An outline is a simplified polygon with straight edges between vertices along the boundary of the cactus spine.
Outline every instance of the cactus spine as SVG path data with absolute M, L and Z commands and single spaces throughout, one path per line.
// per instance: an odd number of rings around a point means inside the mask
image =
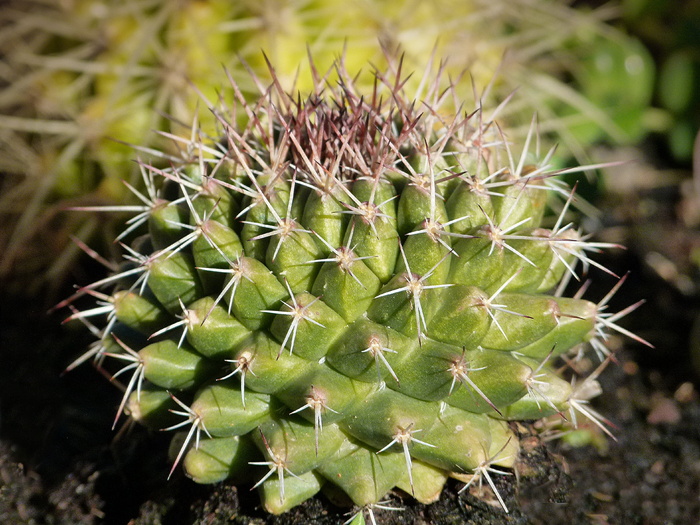
M 457 94 L 453 87 L 443 88 L 439 78 L 427 83 L 422 101 L 413 101 L 402 87 L 403 77 L 379 73 L 374 91 L 363 93 L 340 66 L 332 83 L 317 73 L 314 93 L 305 99 L 288 95 L 274 82 L 253 105 L 239 98 L 232 108 L 210 107 L 223 132 L 217 142 L 194 130 L 179 162 L 164 170 L 141 162 L 147 194 L 134 191 L 142 203 L 121 240 L 125 243 L 123 271 L 81 289 L 66 304 L 89 291 L 104 304 L 70 316 L 81 319 L 106 314 L 109 320 L 95 346 L 83 356 L 125 363 L 114 375 L 126 378 L 126 391 L 118 411 L 146 425 L 175 430 L 173 471 L 179 463 L 196 482 L 210 483 L 229 478 L 257 486 L 266 510 L 280 514 L 326 487 L 342 490 L 356 505 L 372 509 L 394 486 L 425 502 L 434 501 L 449 476 L 489 482 L 495 466 L 512 467 L 519 447 L 508 421 L 539 418 L 571 410 L 593 417 L 583 392 L 597 389 L 574 388 L 551 368 L 557 356 L 577 351 L 587 341 L 605 354 L 604 339 L 621 315 L 606 314 L 604 304 L 562 295 L 563 284 L 576 273 L 576 264 L 590 265 L 587 253 L 607 246 L 589 241 L 564 219 L 574 196 L 550 167 L 551 151 L 540 157 L 534 122 L 522 148 L 514 149 L 490 112 L 446 114 L 440 104 Z M 559 196 L 564 203 L 559 214 L 549 218 L 547 202 Z M 108 295 L 97 290 L 111 285 L 117 290 Z

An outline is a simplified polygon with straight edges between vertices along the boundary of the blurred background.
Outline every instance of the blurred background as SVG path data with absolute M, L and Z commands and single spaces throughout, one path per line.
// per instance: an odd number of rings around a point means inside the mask
M 61 371 L 88 345 L 90 337 L 81 326 L 59 325 L 65 313 L 46 315 L 47 308 L 71 293 L 71 285 L 99 278 L 106 270 L 83 253 L 75 238 L 108 256 L 123 217 L 74 212 L 71 207 L 120 203 L 129 193 L 122 181 L 138 184 L 137 157 L 152 163 L 163 162 L 153 150 L 173 151 L 171 135 L 189 137 L 194 114 L 204 133 L 216 136 L 216 124 L 203 103 L 233 98 L 229 74 L 249 99 L 259 92 L 251 73 L 265 86 L 272 66 L 284 87 L 303 93 L 311 87 L 310 55 L 317 70 L 325 73 L 337 59 L 370 86 L 372 71 L 403 59 L 403 70 L 419 72 L 409 80 L 417 90 L 424 70 L 443 68 L 467 100 L 493 106 L 515 92 L 502 117 L 512 139 L 524 135 L 535 112 L 543 140 L 557 146 L 561 166 L 624 160 L 628 162 L 581 179 L 577 190 L 595 207 L 581 220 L 597 239 L 626 245 L 628 250 L 601 254 L 601 261 L 620 275 L 633 271 L 615 307 L 621 309 L 641 298 L 649 300 L 624 325 L 656 345 L 652 350 L 630 341 L 617 341 L 619 363 L 605 372 L 606 393 L 596 407 L 619 426 L 617 444 L 603 440 L 593 428 L 552 446 L 564 457 L 575 483 L 565 504 L 543 506 L 523 496 L 519 517 L 531 524 L 562 511 L 562 519 L 606 523 L 684 523 L 700 514 L 700 405 L 696 391 L 700 374 L 700 122 L 700 1 L 672 0 L 567 1 L 561 0 L 239 0 L 7 0 L 0 2 L 0 379 L 0 521 L 7 523 L 139 523 L 196 523 L 195 503 L 203 501 L 221 515 L 232 494 L 163 483 L 163 439 L 134 430 L 138 439 L 117 440 L 109 430 L 119 391 L 88 366 L 62 376 Z M 611 470 L 591 468 L 604 458 Z M 601 289 L 609 289 L 614 282 L 602 280 Z

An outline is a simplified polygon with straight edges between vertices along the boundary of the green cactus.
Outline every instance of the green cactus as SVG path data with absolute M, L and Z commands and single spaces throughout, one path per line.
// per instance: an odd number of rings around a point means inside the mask
M 592 264 L 586 253 L 608 245 L 591 242 L 565 221 L 573 196 L 550 167 L 551 151 L 540 158 L 533 124 L 522 148 L 514 152 L 505 133 L 484 109 L 458 116 L 442 112 L 441 101 L 459 94 L 435 78 L 422 101 L 413 101 L 402 87 L 402 79 L 378 73 L 374 91 L 363 93 L 340 66 L 337 84 L 319 80 L 307 99 L 285 94 L 275 83 L 252 106 L 239 99 L 235 109 L 211 108 L 222 129 L 222 138 L 214 142 L 193 132 L 186 159 L 166 169 L 140 164 L 149 195 L 137 195 L 144 204 L 127 228 L 123 271 L 80 289 L 66 304 L 89 292 L 101 299 L 98 307 L 71 315 L 82 320 L 107 314 L 108 322 L 97 343 L 77 361 L 108 358 L 125 363 L 113 376 L 129 378 L 117 417 L 125 414 L 147 426 L 175 430 L 172 473 L 180 463 L 195 482 L 211 483 L 227 479 L 256 486 L 268 512 L 280 514 L 322 490 L 343 492 L 357 505 L 370 511 L 395 486 L 425 502 L 434 501 L 449 476 L 493 486 L 494 466 L 513 467 L 519 446 L 508 421 L 543 418 L 570 410 L 597 419 L 584 405 L 597 385 L 593 375 L 574 388 L 551 367 L 557 356 L 577 353 L 585 341 L 605 355 L 605 335 L 628 310 L 612 316 L 604 311 L 608 296 L 600 304 L 561 294 L 577 263 Z M 560 213 L 549 213 L 547 203 L 559 195 Z M 234 113 L 248 116 L 243 125 L 227 119 Z M 111 296 L 97 290 L 113 285 Z

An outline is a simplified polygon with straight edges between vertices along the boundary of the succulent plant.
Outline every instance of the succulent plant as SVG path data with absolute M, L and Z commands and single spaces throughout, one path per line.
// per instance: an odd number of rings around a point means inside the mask
M 631 308 L 612 316 L 604 310 L 612 292 L 599 303 L 563 295 L 566 283 L 577 274 L 576 264 L 600 266 L 586 255 L 608 245 L 592 242 L 566 219 L 574 194 L 558 176 L 594 168 L 551 169 L 552 150 L 540 155 L 535 122 L 521 147 L 515 148 L 495 119 L 504 106 L 461 114 L 442 111 L 441 103 L 462 99 L 454 85 L 444 86 L 439 74 L 426 73 L 422 93 L 407 94 L 399 65 L 394 76 L 378 71 L 374 89 L 365 93 L 340 66 L 326 76 L 314 71 L 314 92 L 307 98 L 287 94 L 274 82 L 251 104 L 240 94 L 229 108 L 209 105 L 223 132 L 214 140 L 194 128 L 179 157 L 166 170 L 140 162 L 146 191 L 133 190 L 141 204 L 106 208 L 134 212 L 120 238 L 125 259 L 112 275 L 82 288 L 62 304 L 70 306 L 87 293 L 98 298 L 98 306 L 71 314 L 89 325 L 99 340 L 70 367 L 92 358 L 127 383 L 115 422 L 123 415 L 153 428 L 174 430 L 172 473 L 180 464 L 198 484 L 229 479 L 257 487 L 266 510 L 280 514 L 320 491 L 345 494 L 356 505 L 371 510 L 395 486 L 423 502 L 435 501 L 449 476 L 494 487 L 492 476 L 514 465 L 520 445 L 508 422 L 568 413 L 569 424 L 580 414 L 604 425 L 586 402 L 599 391 L 595 373 L 575 385 L 553 369 L 558 355 L 580 356 L 583 343 L 591 344 L 605 361 L 607 335 Z M 98 329 L 89 319 L 106 315 L 107 325 Z

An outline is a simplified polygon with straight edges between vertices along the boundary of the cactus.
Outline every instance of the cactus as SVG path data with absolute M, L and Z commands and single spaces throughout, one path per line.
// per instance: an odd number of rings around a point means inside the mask
M 583 342 L 592 344 L 605 363 L 607 334 L 631 308 L 613 316 L 604 310 L 613 291 L 599 303 L 563 295 L 567 281 L 577 275 L 577 264 L 600 266 L 587 255 L 609 245 L 592 242 L 567 220 L 574 196 L 558 176 L 594 168 L 551 169 L 552 150 L 541 156 L 534 121 L 522 147 L 514 148 L 495 119 L 501 108 L 452 115 L 442 110 L 444 100 L 460 97 L 456 87 L 427 79 L 420 101 L 408 96 L 399 66 L 396 75 L 378 72 L 373 91 L 363 92 L 340 65 L 333 83 L 315 71 L 313 94 L 307 98 L 288 95 L 274 82 L 253 105 L 240 96 L 231 108 L 210 107 L 223 132 L 217 141 L 193 130 L 181 159 L 165 169 L 140 162 L 146 191 L 133 190 L 142 204 L 123 208 L 137 212 L 120 238 L 125 250 L 123 264 L 113 275 L 82 288 L 62 304 L 69 305 L 88 293 L 99 300 L 98 306 L 70 315 L 87 323 L 100 338 L 73 366 L 92 357 L 127 383 L 114 423 L 124 414 L 149 427 L 174 431 L 171 475 L 180 464 L 195 482 L 212 483 L 226 479 L 255 486 L 267 511 L 280 514 L 322 490 L 345 493 L 354 504 L 370 511 L 396 486 L 425 504 L 436 500 L 449 476 L 495 488 L 492 476 L 514 465 L 519 443 L 508 423 L 573 412 L 602 424 L 585 402 L 599 390 L 595 373 L 575 386 L 554 371 L 557 356 L 579 356 Z M 105 315 L 108 323 L 98 330 L 89 319 Z

